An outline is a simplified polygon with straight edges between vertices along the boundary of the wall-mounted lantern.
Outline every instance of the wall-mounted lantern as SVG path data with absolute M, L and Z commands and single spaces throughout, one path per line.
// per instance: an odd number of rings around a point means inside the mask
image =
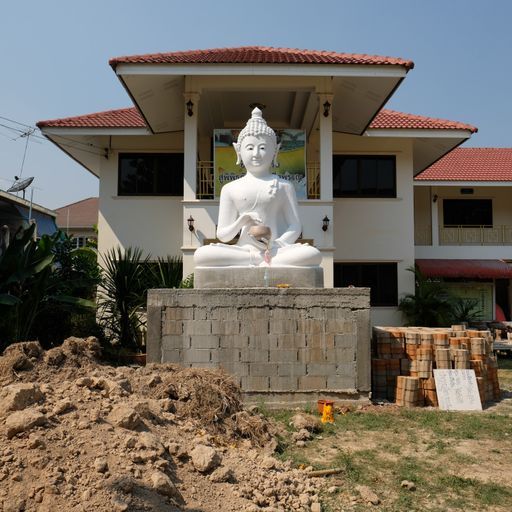
M 330 220 L 327 216 L 327 215 L 323 218 L 322 223 L 322 229 L 325 233 L 328 229 Z
M 193 232 L 195 229 L 194 225 L 195 219 L 190 215 L 191 216 L 187 219 L 188 227 L 189 231 Z
M 329 101 L 325 101 L 323 104 L 323 113 L 324 117 L 328 117 L 330 113 L 331 104 Z
M 194 104 L 190 98 L 186 103 L 187 113 L 189 117 L 192 117 L 194 113 L 193 110 Z

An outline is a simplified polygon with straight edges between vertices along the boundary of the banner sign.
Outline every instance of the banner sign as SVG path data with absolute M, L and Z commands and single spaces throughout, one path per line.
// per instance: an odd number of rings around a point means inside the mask
M 281 178 L 286 180 L 293 184 L 297 195 L 297 199 L 307 199 L 306 148 L 306 136 L 304 130 L 287 129 L 283 130 L 276 130 L 278 141 L 282 143 L 278 156 L 279 167 L 273 169 L 272 172 Z M 246 171 L 236 164 L 236 153 L 232 145 L 237 139 L 240 130 L 218 129 L 214 131 L 214 162 L 215 184 L 215 197 L 219 197 L 222 186 L 227 183 L 242 177 Z

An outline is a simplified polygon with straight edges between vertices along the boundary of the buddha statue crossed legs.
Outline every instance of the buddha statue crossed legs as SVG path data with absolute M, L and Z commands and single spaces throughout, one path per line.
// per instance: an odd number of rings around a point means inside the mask
M 211 244 L 198 248 L 194 255 L 195 267 L 263 266 L 282 267 L 311 267 L 318 266 L 322 259 L 321 253 L 315 248 L 307 244 L 295 243 L 302 230 L 298 212 L 298 205 L 293 185 L 271 173 L 271 166 L 275 165 L 279 147 L 275 133 L 263 119 L 261 110 L 255 108 L 250 119 L 234 144 L 238 160 L 246 169 L 246 175 L 225 185 L 221 190 L 217 234 L 217 238 L 223 242 L 231 241 L 240 231 L 240 237 L 235 246 L 224 243 Z

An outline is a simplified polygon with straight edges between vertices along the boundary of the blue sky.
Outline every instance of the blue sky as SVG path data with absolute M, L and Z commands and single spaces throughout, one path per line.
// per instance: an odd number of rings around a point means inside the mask
M 509 0 L 357 0 L 317 1 L 259 0 L 254 2 L 193 0 L 187 2 L 170 0 L 90 0 L 80 3 L 67 0 L 26 1 L 22 2 L 4 2 L 0 12 L 0 116 L 31 125 L 39 120 L 87 113 L 131 105 L 130 100 L 108 64 L 109 57 L 133 54 L 234 46 L 260 45 L 387 55 L 412 59 L 416 64 L 387 106 L 402 111 L 467 122 L 478 126 L 479 131 L 466 146 L 512 146 L 510 123 L 512 116 L 512 31 L 510 27 L 512 4 Z M 51 209 L 98 194 L 98 180 L 49 142 L 30 140 L 22 176 L 35 176 L 34 201 Z M 10 140 L 18 134 L 0 126 L 0 189 L 5 190 L 20 171 L 26 139 Z M 14 125 L 0 118 L 0 124 Z

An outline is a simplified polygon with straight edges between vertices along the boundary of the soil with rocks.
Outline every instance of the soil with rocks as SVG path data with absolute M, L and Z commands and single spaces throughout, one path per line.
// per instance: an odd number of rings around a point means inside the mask
M 7 348 L 0 360 L 0 509 L 4 512 L 39 511 L 196 511 L 320 511 L 319 495 L 325 482 L 274 458 L 277 428 L 262 415 L 243 409 L 239 387 L 223 371 L 185 368 L 170 364 L 141 367 L 114 367 L 100 362 L 100 346 L 95 338 L 70 338 L 61 346 L 44 352 L 38 342 L 17 343 Z

